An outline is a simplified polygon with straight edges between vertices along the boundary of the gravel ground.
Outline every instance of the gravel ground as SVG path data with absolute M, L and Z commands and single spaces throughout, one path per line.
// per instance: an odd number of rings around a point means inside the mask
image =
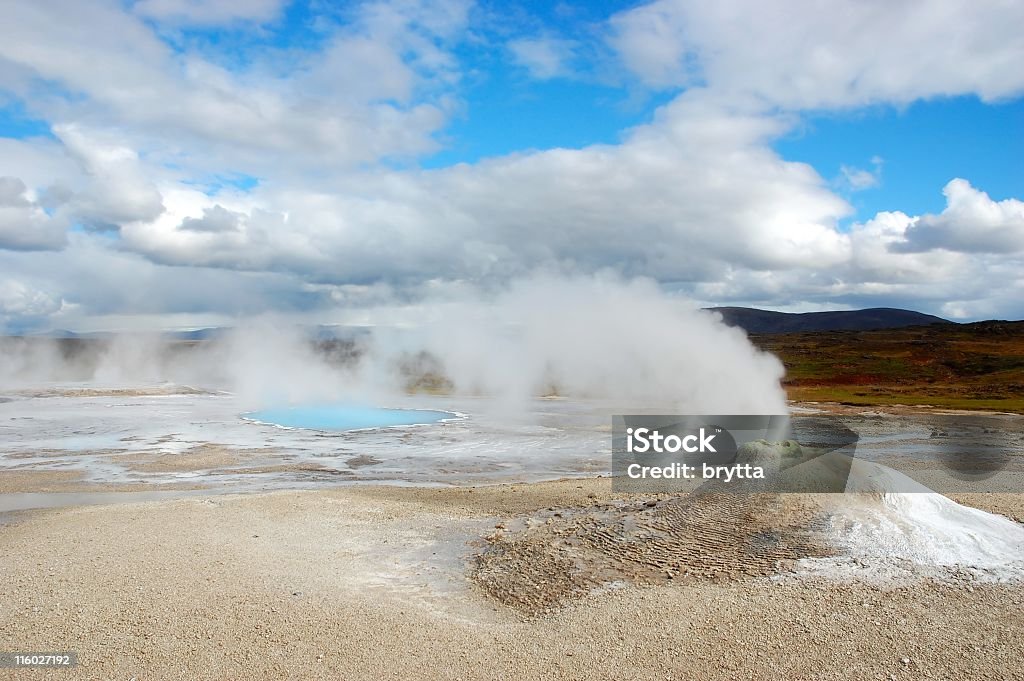
M 1024 590 L 1019 586 L 951 581 L 888 585 L 760 577 L 760 569 L 726 578 L 614 583 L 539 613 L 508 606 L 470 578 L 497 525 L 525 522 L 524 513 L 547 519 L 562 508 L 568 516 L 641 500 L 614 496 L 606 479 L 490 487 L 433 489 L 384 487 L 245 495 L 46 510 L 18 514 L 0 528 L 0 650 L 77 650 L 81 664 L 73 670 L 0 670 L 0 679 L 247 679 L 251 678 L 340 679 L 820 679 L 1021 678 L 1024 673 Z M 1001 495 L 998 510 L 1021 509 L 1021 500 Z

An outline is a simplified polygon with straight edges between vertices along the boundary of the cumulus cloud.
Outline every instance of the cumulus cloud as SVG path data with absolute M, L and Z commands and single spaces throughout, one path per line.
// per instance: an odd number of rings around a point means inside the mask
M 444 46 L 465 20 L 467 3 L 423 0 L 366 3 L 331 33 L 327 49 L 316 53 L 291 55 L 283 65 L 262 65 L 254 72 L 232 72 L 193 53 L 177 54 L 137 16 L 123 11 L 116 2 L 67 0 L 47 3 L 17 3 L 7 8 L 0 29 L 0 58 L 9 68 L 0 69 L 0 86 L 32 98 L 37 109 L 49 118 L 105 121 L 130 128 L 140 144 L 178 138 L 165 153 L 182 143 L 205 145 L 205 155 L 240 168 L 264 170 L 280 163 L 268 155 L 287 152 L 290 163 L 300 166 L 328 163 L 338 167 L 424 153 L 437 147 L 432 137 L 447 118 L 446 90 L 433 87 L 446 82 L 451 61 Z M 74 98 L 52 96 L 54 83 L 76 94 Z M 166 5 L 192 7 L 192 2 Z
M 308 64 L 308 81 L 302 81 L 306 86 L 325 87 L 341 94 L 342 99 L 361 101 L 381 101 L 392 100 L 407 104 L 419 93 L 451 85 L 458 79 L 455 57 L 446 49 L 458 40 L 467 26 L 470 4 L 467 0 L 416 0 L 400 1 L 378 0 L 360 5 L 354 15 L 334 33 L 322 53 Z
M 236 205 L 223 205 L 232 215 L 215 210 L 216 201 L 193 191 L 166 192 L 167 216 L 123 228 L 124 245 L 161 263 L 293 271 L 331 283 L 364 283 L 375 279 L 419 283 L 438 277 L 505 280 L 545 265 L 583 271 L 606 268 L 673 281 L 694 281 L 713 276 L 730 267 L 773 268 L 809 261 L 823 267 L 845 260 L 849 244 L 835 229 L 836 220 L 849 212 L 849 206 L 829 191 L 823 179 L 807 165 L 785 161 L 767 147 L 767 140 L 781 128 L 774 118 L 731 112 L 696 92 L 663 109 L 656 124 L 635 131 L 623 144 L 543 151 L 428 172 L 391 172 L 354 179 L 332 191 L 256 191 Z M 233 230 L 198 229 L 216 216 Z
M 328 291 L 310 290 L 306 280 L 291 275 L 268 272 L 240 273 L 225 269 L 159 266 L 133 253 L 108 246 L 110 239 L 83 232 L 72 232 L 63 251 L 0 251 L 0 280 L 14 280 L 61 303 L 59 327 L 77 330 L 130 329 L 234 325 L 238 319 L 278 309 L 292 315 L 311 315 L 301 321 L 313 324 L 322 323 L 335 304 Z
M 654 2 L 619 14 L 611 19 L 611 32 L 609 39 L 613 47 L 618 50 L 626 66 L 645 83 L 654 87 L 684 87 L 696 81 L 698 76 L 698 65 L 693 50 L 695 46 L 690 44 L 686 34 L 684 20 L 680 15 L 683 8 L 674 3 Z
M 46 213 L 39 203 L 29 198 L 28 190 L 24 182 L 18 178 L 8 177 L 0 177 L 0 249 L 23 250 L 50 250 L 62 248 L 66 241 L 66 226 L 62 220 L 52 217 Z
M 942 249 L 967 253 L 1019 253 L 1024 251 L 1024 202 L 1013 198 L 995 202 L 984 192 L 974 188 L 967 180 L 957 178 L 950 181 L 943 190 L 947 203 L 946 208 L 939 215 L 927 214 L 919 217 L 907 228 L 904 241 L 894 244 L 894 250 L 905 252 L 916 252 Z
M 0 280 L 0 328 L 9 332 L 17 332 L 28 330 L 37 325 L 46 322 L 47 318 L 61 310 L 63 301 L 46 292 L 38 289 L 18 280 L 6 278 Z
M 653 87 L 685 87 L 699 82 L 734 96 L 752 95 L 780 106 L 796 109 L 855 106 L 881 102 L 908 102 L 928 97 L 975 93 L 988 101 L 1024 92 L 1024 71 L 1016 66 L 1024 61 L 1024 34 L 1017 28 L 1024 23 L 1024 4 L 1009 2 L 979 4 L 970 0 L 915 0 L 899 3 L 851 0 L 812 4 L 799 0 L 756 4 L 744 1 L 658 0 L 618 14 L 611 21 L 610 41 L 634 75 Z
M 18 177 L 30 188 L 40 188 L 57 183 L 76 182 L 81 174 L 80 166 L 69 157 L 62 143 L 58 140 L 47 138 L 39 138 L 17 139 L 0 137 L 0 176 Z
M 70 208 L 77 220 L 92 228 L 100 230 L 117 230 L 123 223 L 154 219 L 164 211 L 161 194 L 145 175 L 136 152 L 130 148 L 90 133 L 75 125 L 59 125 L 54 127 L 55 134 L 60 138 L 69 154 L 79 162 L 87 180 L 79 193 L 64 191 L 59 201 L 73 204 Z
M 0 174 L 20 178 L 0 187 L 0 271 L 59 302 L 78 323 L 230 322 L 232 315 L 275 308 L 310 315 L 392 303 L 396 314 L 407 314 L 422 298 L 465 286 L 498 287 L 540 270 L 576 274 L 607 270 L 656 279 L 664 289 L 689 293 L 707 302 L 799 307 L 901 304 L 966 316 L 1024 309 L 1020 200 L 994 201 L 962 180 L 947 185 L 948 208 L 938 215 L 909 216 L 897 207 L 843 228 L 853 210 L 843 195 L 879 184 L 881 163 L 842 166 L 839 178 L 823 179 L 811 166 L 782 158 L 772 144 L 797 124 L 800 111 L 970 93 L 992 100 L 1022 92 L 1020 8 L 1014 4 L 969 5 L 960 1 L 761 5 L 660 0 L 617 14 L 605 28 L 636 82 L 684 90 L 616 143 L 523 152 L 431 170 L 409 167 L 408 160 L 434 149 L 468 75 L 456 48 L 463 40 L 515 59 L 537 79 L 566 76 L 575 54 L 595 54 L 600 48 L 533 29 L 535 37 L 487 42 L 475 34 L 470 4 L 461 0 L 380 0 L 323 9 L 315 24 L 316 48 L 246 53 L 242 66 L 164 39 L 175 27 L 274 21 L 275 2 L 196 3 L 189 0 L 145 0 L 139 3 L 56 1 L 13 4 L 0 25 L 0 87 L 52 125 L 53 135 L 30 140 L 0 139 Z M 209 179 L 229 175 L 258 177 L 258 182 L 230 185 Z M 49 253 L 13 249 L 65 247 Z
M 245 218 L 243 214 L 235 211 L 231 211 L 216 203 L 212 208 L 204 208 L 202 218 L 187 217 L 181 221 L 180 229 L 201 232 L 214 232 L 239 231 L 241 221 Z

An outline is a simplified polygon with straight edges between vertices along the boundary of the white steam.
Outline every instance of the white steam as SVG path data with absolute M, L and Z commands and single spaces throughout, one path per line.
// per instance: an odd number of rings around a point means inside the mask
M 472 297 L 438 308 L 435 319 L 415 331 L 379 339 L 378 353 L 424 350 L 437 357 L 458 392 L 487 395 L 512 404 L 551 392 L 570 397 L 611 399 L 622 404 L 675 410 L 680 413 L 786 414 L 785 396 L 780 386 L 784 368 L 775 357 L 754 349 L 742 331 L 725 326 L 716 315 L 697 309 L 692 303 L 665 294 L 651 281 L 624 282 L 615 278 L 591 277 L 571 279 L 541 276 L 519 281 L 497 295 Z
M 628 282 L 612 277 L 535 277 L 519 280 L 500 292 L 468 294 L 457 300 L 425 300 L 419 305 L 420 321 L 413 326 L 381 327 L 348 349 L 356 353 L 341 359 L 314 347 L 299 329 L 282 319 L 265 318 L 245 324 L 212 341 L 200 343 L 168 343 L 153 336 L 121 336 L 95 347 L 59 341 L 4 344 L 0 349 L 0 386 L 33 380 L 144 383 L 166 381 L 232 391 L 253 407 L 342 399 L 377 402 L 406 389 L 418 362 L 445 379 L 444 385 L 458 393 L 484 396 L 511 410 L 537 396 L 555 393 L 568 397 L 608 399 L 628 408 L 652 408 L 685 413 L 785 413 L 785 397 L 779 383 L 784 370 L 777 358 L 754 349 L 741 330 L 726 327 L 716 315 L 698 309 L 690 302 L 664 293 L 651 281 Z

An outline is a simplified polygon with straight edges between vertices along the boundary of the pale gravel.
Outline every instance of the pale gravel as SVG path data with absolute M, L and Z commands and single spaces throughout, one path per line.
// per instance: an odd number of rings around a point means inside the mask
M 72 671 L 0 671 L 0 679 L 113 679 L 821 679 L 1022 678 L 1024 674 L 1024 590 L 1020 586 L 922 580 L 897 586 L 831 581 L 750 579 L 720 584 L 701 582 L 604 590 L 540 618 L 529 619 L 492 601 L 465 579 L 472 543 L 502 519 L 551 507 L 586 506 L 612 497 L 607 479 L 477 488 L 437 489 L 383 487 L 277 493 L 59 509 L 24 513 L 0 528 L 0 650 L 78 650 L 82 664 Z M 997 504 L 1020 515 L 1021 501 L 1002 496 Z

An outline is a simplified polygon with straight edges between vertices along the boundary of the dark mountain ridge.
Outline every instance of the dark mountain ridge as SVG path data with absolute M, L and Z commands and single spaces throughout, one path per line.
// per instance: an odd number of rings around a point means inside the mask
M 949 324 L 954 323 L 939 317 L 910 310 L 893 308 L 872 308 L 859 310 L 798 313 L 788 313 L 741 307 L 715 307 L 706 309 L 719 313 L 727 325 L 740 327 L 749 333 L 761 334 L 827 331 L 859 331 L 902 328 L 935 324 Z

